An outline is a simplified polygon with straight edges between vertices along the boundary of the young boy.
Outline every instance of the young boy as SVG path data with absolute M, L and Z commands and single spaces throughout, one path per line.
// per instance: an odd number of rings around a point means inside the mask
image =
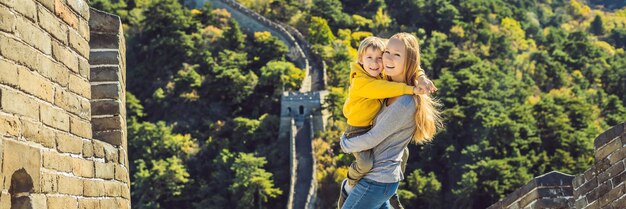
M 419 78 L 415 86 L 409 86 L 403 83 L 392 82 L 384 80 L 381 75 L 382 69 L 382 54 L 385 47 L 385 41 L 377 37 L 368 37 L 361 42 L 357 54 L 357 62 L 351 63 L 350 82 L 348 97 L 343 108 L 343 112 L 348 124 L 344 135 L 349 138 L 361 135 L 370 130 L 372 126 L 372 122 L 380 109 L 382 104 L 382 99 L 400 96 L 406 94 L 411 94 L 426 93 L 419 90 L 416 86 L 422 85 L 426 82 L 429 89 L 436 89 L 428 79 L 424 77 L 420 78 L 425 75 L 422 69 L 417 76 Z M 338 203 L 339 209 L 343 204 L 347 195 L 357 182 L 371 170 L 373 166 L 373 157 L 370 150 L 361 152 L 353 153 L 356 159 L 349 168 L 348 174 L 348 178 L 342 182 L 342 189 Z M 404 149 L 402 166 L 403 172 L 408 158 L 408 149 Z M 398 208 L 399 202 L 393 202 L 397 201 L 397 197 L 392 197 L 392 204 L 394 208 Z

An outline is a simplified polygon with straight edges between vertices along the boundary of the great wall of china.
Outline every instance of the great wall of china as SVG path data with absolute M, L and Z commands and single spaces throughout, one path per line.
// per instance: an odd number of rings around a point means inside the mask
M 305 71 L 305 77 L 298 92 L 284 92 L 281 99 L 281 106 L 279 140 L 290 140 L 290 165 L 291 175 L 290 188 L 287 206 L 288 209 L 315 208 L 317 185 L 315 178 L 315 162 L 312 144 L 313 132 L 325 129 L 328 112 L 323 110 L 322 105 L 324 99 L 327 94 L 326 88 L 326 66 L 320 56 L 314 53 L 303 35 L 291 26 L 270 20 L 232 0 L 195 0 L 195 7 L 200 7 L 207 1 L 215 8 L 225 9 L 231 13 L 232 17 L 238 21 L 242 30 L 248 33 L 267 31 L 281 40 L 288 46 L 289 50 L 287 57 L 299 67 Z
M 33 209 L 47 209 L 66 208 L 73 209 L 130 208 L 130 185 L 127 148 L 125 93 L 126 78 L 125 53 L 125 41 L 119 17 L 88 8 L 87 0 L 5 0 L 0 3 L 0 91 L 0 209 L 26 208 Z M 326 114 L 321 107 L 325 94 L 325 66 L 319 57 L 312 53 L 303 36 L 291 27 L 268 20 L 231 0 L 208 0 L 217 8 L 227 8 L 248 31 L 268 31 L 287 43 L 290 49 L 288 57 L 307 73 L 299 92 L 284 92 L 281 103 L 281 139 L 290 140 L 292 180 L 287 208 L 315 208 L 316 195 L 315 166 L 311 142 L 314 132 L 324 129 Z M 604 132 L 595 139 L 594 164 L 583 173 L 575 175 L 553 172 L 538 176 L 488 208 L 540 208 L 626 208 L 626 122 Z
M 90 9 L 87 0 L 1 0 L 0 5 L 0 165 L 0 209 L 71 209 L 130 208 L 130 185 L 127 149 L 125 93 L 125 41 L 119 17 Z

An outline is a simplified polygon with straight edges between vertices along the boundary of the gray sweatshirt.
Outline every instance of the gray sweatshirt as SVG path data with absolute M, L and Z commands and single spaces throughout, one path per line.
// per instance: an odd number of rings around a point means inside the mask
M 415 120 L 416 103 L 411 95 L 403 95 L 390 105 L 384 104 L 374 121 L 374 125 L 371 130 L 362 135 L 351 138 L 342 137 L 340 141 L 340 145 L 343 151 L 349 153 L 357 152 L 372 149 L 374 157 L 374 162 L 372 170 L 366 174 L 364 178 L 382 183 L 392 183 L 402 181 L 404 177 L 401 169 L 401 165 L 403 150 L 411 141 L 416 127 Z

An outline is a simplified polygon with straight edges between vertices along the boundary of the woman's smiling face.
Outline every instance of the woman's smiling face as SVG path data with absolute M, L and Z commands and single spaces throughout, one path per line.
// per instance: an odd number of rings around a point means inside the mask
M 393 81 L 403 82 L 403 74 L 405 66 L 405 62 L 404 64 L 406 54 L 406 50 L 403 42 L 397 39 L 389 39 L 387 46 L 383 53 L 383 67 L 386 75 L 391 77 Z

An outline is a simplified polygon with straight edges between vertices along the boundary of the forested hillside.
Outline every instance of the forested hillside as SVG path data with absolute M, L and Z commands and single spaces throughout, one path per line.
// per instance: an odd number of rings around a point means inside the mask
M 386 38 L 397 32 L 411 32 L 420 39 L 422 66 L 440 90 L 434 96 L 441 101 L 446 126 L 430 144 L 411 145 L 406 177 L 398 191 L 406 208 L 485 208 L 534 177 L 553 170 L 574 174 L 583 171 L 593 163 L 593 139 L 605 129 L 626 120 L 626 8 L 617 1 L 544 0 L 540 1 L 482 0 L 238 0 L 245 6 L 271 19 L 292 25 L 304 34 L 323 57 L 328 67 L 329 95 L 326 106 L 331 113 L 329 130 L 317 134 L 314 143 L 317 162 L 318 208 L 334 208 L 340 184 L 353 157 L 340 151 L 338 141 L 346 123 L 340 111 L 347 93 L 349 63 L 355 59 L 357 45 L 365 36 L 376 35 Z M 245 34 L 227 11 L 206 5 L 199 9 L 186 8 L 184 0 L 90 0 L 93 7 L 122 16 L 127 38 L 128 136 L 131 171 L 133 208 L 285 208 L 289 184 L 289 142 L 277 140 L 281 92 L 298 89 L 305 73 L 286 59 L 287 46 L 268 33 Z

